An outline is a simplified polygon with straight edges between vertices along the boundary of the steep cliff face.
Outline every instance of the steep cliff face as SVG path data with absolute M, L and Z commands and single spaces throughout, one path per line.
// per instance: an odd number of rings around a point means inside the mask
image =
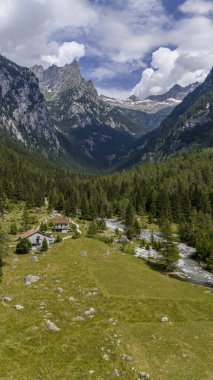
M 110 165 L 121 157 L 131 144 L 134 139 L 135 129 L 140 128 L 145 131 L 146 130 L 142 124 L 133 121 L 118 109 L 102 101 L 99 96 L 92 82 L 84 79 L 81 75 L 80 69 L 77 61 L 62 67 L 58 67 L 54 65 L 45 70 L 40 66 L 35 66 L 31 69 L 39 79 L 40 86 L 47 102 L 51 118 L 55 126 L 63 134 L 63 144 L 66 148 L 66 151 L 71 152 L 77 160 L 81 159 L 95 162 L 99 165 Z
M 39 80 L 40 85 L 48 102 L 48 104 L 52 118 L 57 123 L 63 127 L 63 122 L 67 124 L 67 121 L 69 121 L 70 128 L 82 128 L 95 125 L 106 125 L 113 128 L 133 134 L 134 124 L 138 127 L 138 123 L 130 122 L 127 116 L 122 113 L 122 111 L 111 105 L 103 101 L 99 96 L 92 82 L 84 79 L 81 75 L 79 65 L 75 60 L 73 63 L 65 65 L 64 67 L 51 66 L 45 71 L 42 66 L 35 65 L 32 70 Z M 142 133 L 144 128 L 142 123 L 140 123 Z
M 51 151 L 57 153 L 60 148 L 56 132 L 52 126 L 43 94 L 40 92 L 37 78 L 35 76 L 29 69 L 21 67 L 1 56 L 0 57 L 0 125 L 8 131 L 8 133 L 15 137 L 26 145 L 30 146 L 35 149 L 42 151 L 42 153 L 47 154 Z

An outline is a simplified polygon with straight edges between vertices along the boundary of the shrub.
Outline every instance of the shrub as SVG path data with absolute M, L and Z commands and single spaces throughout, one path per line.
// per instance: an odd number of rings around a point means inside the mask
M 19 241 L 16 247 L 16 253 L 19 254 L 26 254 L 30 252 L 32 246 L 30 241 L 27 239 L 23 239 Z
M 55 243 L 59 243 L 62 242 L 62 237 L 59 235 L 58 234 L 55 240 Z
M 17 234 L 17 227 L 16 223 L 12 223 L 10 229 L 10 234 L 15 235 Z
M 80 238 L 81 234 L 77 231 L 73 234 L 72 238 L 75 239 L 76 239 Z
M 89 237 L 93 237 L 98 232 L 97 223 L 94 221 L 90 222 L 89 225 L 87 235 Z

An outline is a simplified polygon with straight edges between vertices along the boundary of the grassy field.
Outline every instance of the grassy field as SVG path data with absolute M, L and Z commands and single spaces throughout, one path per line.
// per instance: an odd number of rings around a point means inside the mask
M 110 380 L 116 378 L 116 373 L 120 374 L 120 379 L 131 380 L 138 379 L 137 371 L 148 371 L 152 380 L 213 380 L 213 290 L 171 279 L 151 270 L 143 261 L 122 253 L 117 248 L 110 247 L 99 241 L 83 237 L 76 240 L 68 240 L 53 247 L 45 254 L 38 255 L 39 262 L 30 262 L 31 254 L 19 257 L 17 262 L 12 254 L 7 254 L 0 290 L 0 296 L 8 296 L 12 298 L 11 303 L 0 302 L 0 346 L 1 362 L 0 379 L 11 380 L 38 380 L 84 380 Z M 72 319 L 81 315 L 91 307 L 96 309 L 93 320 L 85 317 L 83 321 L 76 321 Z M 40 275 L 40 281 L 30 285 L 23 284 L 25 275 Z M 49 330 L 44 323 L 49 319 L 61 329 L 57 332 Z M 23 305 L 25 309 L 18 311 L 14 309 L 13 304 Z M 125 353 L 132 357 L 131 361 L 121 360 Z M 162 323 L 161 318 L 167 314 L 169 323 Z M 80 257 L 80 251 L 87 251 L 88 257 Z M 62 295 L 57 292 L 58 286 L 64 289 Z M 75 298 L 75 302 L 68 301 L 70 296 Z M 45 306 L 40 306 L 41 302 L 45 302 Z M 111 317 L 115 322 L 109 323 Z

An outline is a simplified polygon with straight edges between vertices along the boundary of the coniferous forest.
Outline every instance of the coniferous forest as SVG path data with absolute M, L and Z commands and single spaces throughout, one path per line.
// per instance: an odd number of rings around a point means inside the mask
M 77 210 L 81 210 L 81 218 L 87 220 L 93 220 L 99 217 L 110 217 L 115 216 L 124 221 L 127 215 L 131 215 L 131 221 L 137 215 L 148 215 L 150 221 L 155 221 L 160 225 L 166 220 L 178 225 L 180 238 L 197 249 L 197 258 L 205 262 L 211 271 L 213 264 L 213 168 L 213 149 L 208 149 L 200 151 L 183 152 L 158 163 L 152 163 L 148 162 L 117 173 L 101 175 L 77 174 L 68 170 L 26 151 L 18 145 L 3 138 L 0 147 L 0 197 L 1 201 L 0 208 L 1 213 L 7 208 L 10 201 L 16 202 L 25 201 L 27 208 L 41 207 L 47 198 L 49 202 L 49 209 L 55 209 L 67 215 L 75 215 Z

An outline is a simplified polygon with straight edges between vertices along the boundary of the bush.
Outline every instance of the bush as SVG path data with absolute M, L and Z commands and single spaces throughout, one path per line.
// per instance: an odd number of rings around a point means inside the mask
M 48 228 L 47 224 L 42 222 L 40 226 L 40 230 L 39 228 L 40 232 L 45 232 L 49 229 Z
M 97 227 L 99 232 L 104 232 L 106 229 L 106 224 L 104 220 L 105 219 L 97 219 L 96 224 L 97 222 Z
M 17 234 L 17 227 L 16 223 L 12 223 L 10 229 L 10 234 L 15 235 Z
M 106 244 L 112 244 L 114 240 L 113 241 L 113 237 L 101 236 L 99 236 L 98 239 L 99 240 Z
M 89 225 L 87 235 L 89 237 L 93 237 L 98 231 L 97 223 L 94 221 L 90 222 Z
M 55 243 L 59 243 L 62 242 L 62 237 L 59 235 L 58 234 L 55 240 Z
M 26 254 L 30 252 L 32 246 L 30 241 L 27 239 L 23 239 L 19 241 L 16 247 L 16 254 Z
M 73 235 L 72 237 L 73 239 L 77 239 L 80 238 L 81 234 L 80 233 L 76 231 Z

